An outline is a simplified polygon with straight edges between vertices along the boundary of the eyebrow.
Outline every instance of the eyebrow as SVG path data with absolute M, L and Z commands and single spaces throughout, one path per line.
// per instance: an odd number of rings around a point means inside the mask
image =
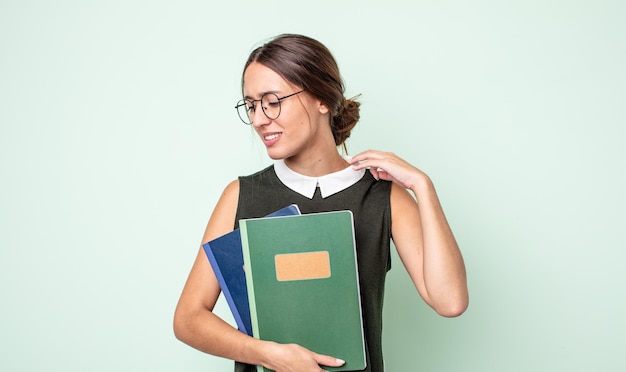
M 273 93 L 274 94 L 279 95 L 280 91 L 278 90 L 269 90 L 271 91 L 267 91 L 261 92 L 260 96 L 262 96 L 269 93 Z M 247 95 L 242 98 L 249 100 L 256 100 L 252 97 Z

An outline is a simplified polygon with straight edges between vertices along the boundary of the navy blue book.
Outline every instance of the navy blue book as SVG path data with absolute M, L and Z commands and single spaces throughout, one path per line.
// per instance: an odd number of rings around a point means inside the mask
M 204 250 L 212 267 L 239 330 L 253 337 L 246 280 L 245 276 L 241 237 L 239 228 L 222 236 L 203 244 Z M 300 210 L 294 203 L 267 216 L 268 217 L 273 217 L 295 215 L 300 215 Z

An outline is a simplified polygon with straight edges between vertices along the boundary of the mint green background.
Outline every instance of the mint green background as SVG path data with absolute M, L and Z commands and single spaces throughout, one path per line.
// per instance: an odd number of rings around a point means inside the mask
M 335 54 L 347 83 L 347 95 L 362 94 L 362 120 L 347 144 L 351 154 L 369 148 L 393 151 L 432 175 L 466 260 L 471 297 L 470 309 L 459 319 L 437 317 L 418 297 L 396 257 L 389 278 L 385 312 L 385 348 L 388 371 L 624 371 L 626 291 L 624 225 L 626 90 L 626 4 L 622 1 L 391 1 L 348 1 L 284 2 L 136 1 L 0 1 L 0 371 L 230 371 L 231 362 L 200 353 L 174 339 L 171 324 L 175 304 L 200 243 L 204 226 L 223 187 L 237 175 L 250 173 L 270 163 L 252 131 L 238 122 L 233 106 L 240 94 L 240 69 L 253 45 L 281 32 L 304 33 L 322 40 Z M 232 321 L 222 298 L 215 311 Z

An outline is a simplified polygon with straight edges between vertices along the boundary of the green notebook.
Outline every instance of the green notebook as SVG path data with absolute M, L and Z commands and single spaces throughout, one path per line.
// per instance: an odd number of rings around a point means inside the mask
M 315 352 L 343 359 L 347 362 L 340 368 L 323 367 L 327 371 L 363 370 L 366 366 L 360 295 L 352 213 L 348 211 L 338 211 L 261 219 L 244 219 L 239 221 L 253 333 L 255 338 L 283 343 L 297 343 Z M 258 367 L 258 371 L 268 371 L 262 367 Z

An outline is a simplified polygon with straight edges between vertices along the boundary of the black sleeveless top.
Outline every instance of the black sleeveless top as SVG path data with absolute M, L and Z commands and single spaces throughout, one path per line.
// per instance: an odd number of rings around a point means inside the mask
M 374 372 L 384 372 L 382 349 L 382 314 L 386 273 L 391 267 L 390 249 L 391 231 L 391 220 L 390 199 L 391 181 L 377 181 L 368 170 L 357 183 L 335 194 L 322 199 L 318 187 L 312 200 L 292 190 L 282 183 L 276 174 L 273 165 L 251 176 L 239 177 L 240 187 L 235 228 L 239 228 L 239 219 L 262 217 L 291 204 L 297 204 L 302 214 L 342 210 L 351 210 L 354 218 L 364 329 L 366 340 L 367 368 L 363 371 Z M 257 372 L 254 366 L 235 362 L 235 372 Z

